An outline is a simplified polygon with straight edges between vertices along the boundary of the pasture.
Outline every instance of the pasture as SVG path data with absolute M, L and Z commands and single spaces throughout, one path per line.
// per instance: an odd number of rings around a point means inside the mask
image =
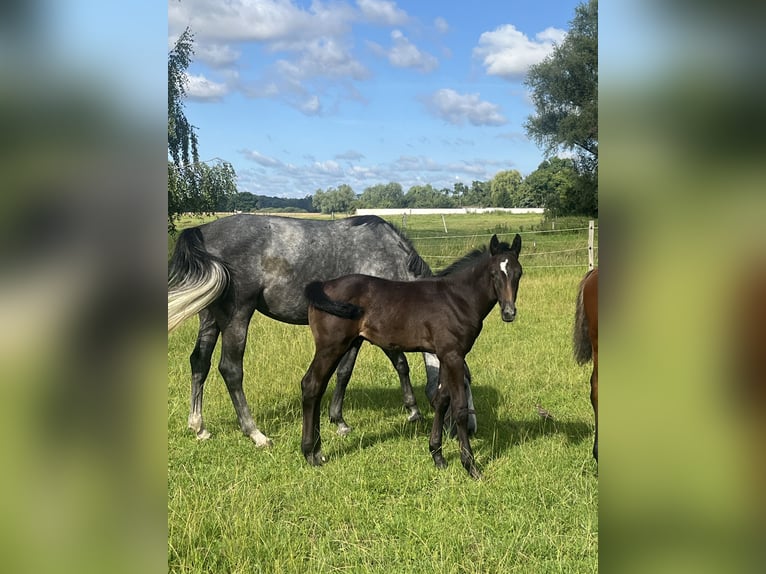
M 484 328 L 467 360 L 472 372 L 478 434 L 470 441 L 484 477 L 476 483 L 462 469 L 456 440 L 445 439 L 446 470 L 436 470 L 427 448 L 433 413 L 424 394 L 425 372 L 420 354 L 407 354 L 417 399 L 425 419 L 407 424 L 396 373 L 381 350 L 363 345 L 346 397 L 344 416 L 353 429 L 348 437 L 337 436 L 326 415 L 334 379 L 322 402 L 322 439 L 327 462 L 321 469 L 308 466 L 300 451 L 301 415 L 300 381 L 314 352 L 309 327 L 282 324 L 256 314 L 251 324 L 245 359 L 245 390 L 257 424 L 276 444 L 263 451 L 240 433 L 229 397 L 216 369 L 218 350 L 206 386 L 204 416 L 213 438 L 198 442 L 186 427 L 189 404 L 189 355 L 196 339 L 197 319 L 190 319 L 168 337 L 168 567 L 171 572 L 313 573 L 336 572 L 578 572 L 597 572 L 598 540 L 598 472 L 591 454 L 594 426 L 588 386 L 590 366 L 577 367 L 572 355 L 572 325 L 577 285 L 587 269 L 587 220 L 556 221 L 556 233 L 536 215 L 485 214 L 446 216 L 447 235 L 440 216 L 407 216 L 405 231 L 435 271 L 497 234 L 506 241 L 519 231 L 523 241 L 520 260 L 524 268 L 517 301 L 518 317 L 513 324 L 502 323 L 496 307 L 485 320 Z M 537 403 L 552 413 L 553 420 L 539 417 Z M 181 221 L 181 227 L 199 223 L 197 218 Z M 388 219 L 401 228 L 401 215 Z

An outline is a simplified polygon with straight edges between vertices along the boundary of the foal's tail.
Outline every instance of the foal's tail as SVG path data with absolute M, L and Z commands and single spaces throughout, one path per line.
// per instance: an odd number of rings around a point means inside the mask
M 584 307 L 584 286 L 587 279 L 594 270 L 590 270 L 584 277 L 579 284 L 578 293 L 576 304 L 575 317 L 573 333 L 574 356 L 577 363 L 581 365 L 589 362 L 592 358 L 592 347 L 589 335 L 589 326 Z
M 364 311 L 363 308 L 349 302 L 337 301 L 331 300 L 324 291 L 322 282 L 317 281 L 307 285 L 305 289 L 305 295 L 310 305 L 321 311 L 346 319 L 357 319 L 361 317 Z
M 178 238 L 168 269 L 168 332 L 172 331 L 183 321 L 207 307 L 224 292 L 229 282 L 229 271 L 222 261 L 205 250 L 202 235 L 197 227 L 182 231 Z

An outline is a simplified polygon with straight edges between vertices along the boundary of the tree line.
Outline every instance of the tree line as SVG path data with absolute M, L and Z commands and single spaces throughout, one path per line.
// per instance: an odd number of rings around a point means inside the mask
M 544 207 L 549 215 L 582 214 L 596 216 L 598 208 L 596 195 L 583 185 L 574 160 L 555 157 L 541 163 L 537 169 L 525 178 L 516 170 L 499 171 L 490 181 L 473 181 L 470 186 L 458 181 L 451 188 L 436 189 L 431 184 L 411 186 L 405 193 L 401 184 L 395 182 L 373 185 L 357 193 L 347 183 L 325 189 L 317 189 L 314 194 L 297 199 L 271 197 L 244 192 L 237 193 L 221 198 L 216 207 L 218 211 L 298 211 L 332 213 L 349 213 L 358 208 L 451 208 L 468 206 L 475 207 Z

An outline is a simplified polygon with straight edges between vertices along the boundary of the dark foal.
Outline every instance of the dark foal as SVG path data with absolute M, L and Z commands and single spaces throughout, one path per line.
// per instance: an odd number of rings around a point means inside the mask
M 410 282 L 392 281 L 364 275 L 350 275 L 326 282 L 312 282 L 305 291 L 309 306 L 309 323 L 315 342 L 315 356 L 302 380 L 303 414 L 302 451 L 309 464 L 320 465 L 326 460 L 321 451 L 320 422 L 320 402 L 332 375 L 345 353 L 361 339 L 387 350 L 405 352 L 414 351 L 434 353 L 440 361 L 439 385 L 433 400 L 435 414 L 429 445 L 434 462 L 439 469 L 448 466 L 442 452 L 443 422 L 449 405 L 456 425 L 462 464 L 472 478 L 481 478 L 469 441 L 468 428 L 469 407 L 463 382 L 465 374 L 464 360 L 481 331 L 484 319 L 498 302 L 503 322 L 512 322 L 516 316 L 515 304 L 522 268 L 518 260 L 522 238 L 517 234 L 511 246 L 498 241 L 496 234 L 490 241 L 488 258 L 485 249 L 474 251 L 452 265 L 440 276 Z
M 590 380 L 591 390 L 590 397 L 594 412 L 595 426 L 595 435 L 593 451 L 594 458 L 598 462 L 598 267 L 587 273 L 580 283 L 577 298 L 573 337 L 575 360 L 580 364 L 584 364 L 593 359 L 593 369 Z

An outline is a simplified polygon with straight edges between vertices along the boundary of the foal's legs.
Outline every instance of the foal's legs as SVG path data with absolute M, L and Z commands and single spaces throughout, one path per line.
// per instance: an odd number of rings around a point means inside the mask
M 271 446 L 273 441 L 264 435 L 256 426 L 249 409 L 242 385 L 243 377 L 243 358 L 247 337 L 248 324 L 253 313 L 253 309 L 239 309 L 229 320 L 222 332 L 222 346 L 219 370 L 224 379 L 237 415 L 240 427 L 244 435 L 249 437 L 258 447 Z
M 321 465 L 326 460 L 321 451 L 320 418 L 321 399 L 327 387 L 329 380 L 341 359 L 347 351 L 349 343 L 344 344 L 334 343 L 321 349 L 317 348 L 313 359 L 301 382 L 303 413 L 303 421 L 301 447 L 303 453 L 308 463 L 315 466 Z
M 354 366 L 356 358 L 363 340 L 359 339 L 352 346 L 343 357 L 337 369 L 337 380 L 329 411 L 330 421 L 338 425 L 338 434 L 345 436 L 352 431 L 343 418 L 342 410 L 345 394 Z M 404 406 L 409 410 L 408 421 L 413 422 L 421 419 L 422 417 L 415 398 L 409 375 L 409 366 L 405 355 L 401 352 L 384 350 L 399 376 Z
M 474 457 L 469 440 L 467 426 L 469 411 L 463 380 L 465 375 L 464 358 L 457 353 L 450 353 L 441 358 L 440 385 L 435 398 L 435 406 L 436 414 L 429 444 L 434 461 L 437 467 L 442 468 L 446 466 L 446 462 L 442 454 L 442 438 L 443 416 L 446 411 L 447 393 L 452 412 L 452 416 L 457 426 L 457 435 L 460 447 L 460 455 L 462 464 L 471 477 L 475 479 L 481 478 L 481 474 L 476 466 Z
M 409 410 L 408 422 L 414 422 L 421 419 L 422 417 L 415 398 L 409 375 L 410 371 L 408 363 L 405 354 L 399 351 L 393 351 L 383 350 L 393 365 L 399 376 L 403 399 L 403 404 Z
M 190 413 L 188 419 L 188 427 L 195 432 L 198 439 L 207 439 L 212 435 L 204 426 L 202 408 L 204 385 L 211 366 L 211 357 L 220 332 L 213 316 L 209 310 L 205 309 L 199 313 L 200 326 L 196 344 L 190 358 L 192 376 L 191 385 L 191 400 Z
M 363 342 L 363 339 L 358 339 L 348 350 L 341 359 L 337 369 L 337 380 L 329 409 L 329 416 L 330 422 L 338 425 L 338 434 L 342 436 L 348 435 L 352 429 L 347 424 L 343 417 L 342 412 L 344 397 L 355 363 L 360 347 Z
M 424 360 L 427 378 L 426 391 L 426 395 L 432 404 L 439 384 L 440 363 L 436 355 L 428 353 L 423 353 Z M 475 435 L 477 430 L 477 420 L 474 408 L 471 385 L 471 374 L 467 364 L 468 363 L 464 363 L 465 372 L 464 381 L 464 386 L 467 398 L 469 411 L 467 426 L 469 437 Z M 456 429 L 450 413 L 446 412 L 444 423 L 451 436 L 455 436 Z

